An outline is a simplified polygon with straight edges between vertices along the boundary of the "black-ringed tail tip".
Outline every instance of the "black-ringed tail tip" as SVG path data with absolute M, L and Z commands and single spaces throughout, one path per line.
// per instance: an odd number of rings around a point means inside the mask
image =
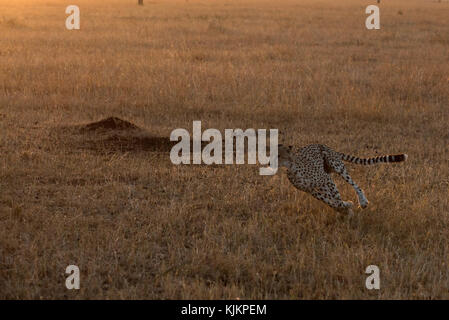
M 407 160 L 408 158 L 408 154 L 386 155 L 369 158 L 357 158 L 359 157 L 343 154 L 342 155 L 342 160 L 345 161 L 357 164 L 366 165 L 370 165 L 380 163 L 384 163 L 403 162 Z

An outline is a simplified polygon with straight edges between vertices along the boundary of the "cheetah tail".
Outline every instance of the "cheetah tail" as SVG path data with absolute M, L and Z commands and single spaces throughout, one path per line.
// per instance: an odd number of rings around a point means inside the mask
M 380 163 L 402 162 L 407 160 L 408 156 L 407 154 L 387 155 L 369 158 L 360 158 L 353 156 L 340 153 L 342 157 L 341 160 L 357 164 L 366 165 L 370 165 Z

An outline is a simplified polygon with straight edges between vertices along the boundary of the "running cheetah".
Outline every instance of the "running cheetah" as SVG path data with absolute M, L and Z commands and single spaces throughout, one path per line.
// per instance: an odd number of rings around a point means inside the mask
M 324 202 L 331 207 L 339 212 L 346 214 L 352 214 L 352 209 L 353 203 L 350 201 L 343 201 L 335 184 L 332 179 L 330 174 L 334 172 L 338 174 L 348 183 L 354 188 L 358 196 L 358 200 L 361 208 L 366 208 L 369 203 L 362 190 L 352 179 L 348 173 L 343 162 L 346 161 L 357 164 L 368 165 L 380 163 L 401 162 L 407 160 L 407 154 L 391 155 L 380 156 L 372 158 L 363 159 L 337 152 L 324 145 L 318 144 L 313 144 L 300 148 L 289 146 L 284 146 L 280 144 L 278 147 L 279 161 L 279 166 L 287 167 L 287 175 L 289 180 L 297 189 L 309 193 L 316 198 Z

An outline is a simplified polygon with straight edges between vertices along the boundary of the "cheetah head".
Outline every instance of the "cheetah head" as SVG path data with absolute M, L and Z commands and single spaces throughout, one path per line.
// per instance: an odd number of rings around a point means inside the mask
M 281 144 L 279 144 L 278 147 L 278 164 L 281 168 L 283 166 L 287 168 L 292 161 L 292 159 L 293 161 L 291 152 L 292 150 L 292 146 L 285 146 Z

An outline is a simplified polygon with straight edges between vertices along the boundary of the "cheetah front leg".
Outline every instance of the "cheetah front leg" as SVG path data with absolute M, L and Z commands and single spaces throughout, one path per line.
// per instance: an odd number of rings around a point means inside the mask
M 334 182 L 330 180 L 327 184 L 321 187 L 314 189 L 309 193 L 317 199 L 322 201 L 337 211 L 344 214 L 352 215 L 353 213 L 352 208 L 354 204 L 350 201 L 343 201 L 337 188 Z

